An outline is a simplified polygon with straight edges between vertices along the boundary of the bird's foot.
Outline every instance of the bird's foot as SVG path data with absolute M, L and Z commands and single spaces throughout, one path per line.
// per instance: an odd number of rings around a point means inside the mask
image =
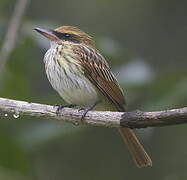
M 97 101 L 96 103 L 90 106 L 90 107 L 81 108 L 77 111 L 83 111 L 81 119 L 81 121 L 83 121 L 89 111 L 93 110 L 98 103 Z
M 83 111 L 81 118 L 81 121 L 83 121 L 86 115 L 90 110 L 91 112 L 90 108 L 81 108 L 77 111 L 81 112 L 79 111 Z
M 62 109 L 67 107 L 68 108 L 72 108 L 76 106 L 75 104 L 68 104 L 66 105 L 55 105 L 56 108 L 57 106 L 56 114 L 59 115 L 59 114 Z

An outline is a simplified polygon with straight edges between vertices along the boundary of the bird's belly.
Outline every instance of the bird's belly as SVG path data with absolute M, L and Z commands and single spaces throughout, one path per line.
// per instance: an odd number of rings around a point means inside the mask
M 87 106 L 91 105 L 95 103 L 99 100 L 99 97 L 97 92 L 94 86 L 82 73 L 83 72 L 76 71 L 73 66 L 68 68 L 62 68 L 57 62 L 55 65 L 55 63 L 51 61 L 46 64 L 46 73 L 49 80 L 52 86 L 60 95 L 67 103 L 74 104 L 82 106 Z

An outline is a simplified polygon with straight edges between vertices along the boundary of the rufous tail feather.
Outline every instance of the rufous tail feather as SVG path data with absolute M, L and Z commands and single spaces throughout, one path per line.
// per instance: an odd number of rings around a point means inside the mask
M 128 128 L 119 128 L 119 131 L 124 140 L 127 145 L 128 149 L 130 152 L 137 166 L 141 168 L 142 167 L 148 166 L 152 166 L 152 161 L 148 154 L 146 152 L 136 136 L 133 130 Z

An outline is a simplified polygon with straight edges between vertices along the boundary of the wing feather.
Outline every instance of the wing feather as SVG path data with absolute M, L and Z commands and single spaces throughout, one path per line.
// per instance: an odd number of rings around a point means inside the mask
M 110 102 L 112 102 L 119 111 L 125 111 L 125 104 L 126 104 L 123 92 L 118 83 L 116 79 L 111 71 L 109 66 L 107 62 L 104 58 L 99 52 L 99 51 L 94 48 L 91 48 L 79 45 L 75 48 L 73 48 L 76 55 L 76 59 L 81 62 L 82 67 L 85 75 L 101 92 Z

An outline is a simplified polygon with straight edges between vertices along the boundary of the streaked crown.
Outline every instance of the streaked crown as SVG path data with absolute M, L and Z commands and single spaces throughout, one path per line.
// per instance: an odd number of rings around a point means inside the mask
M 90 36 L 84 32 L 79 29 L 79 28 L 71 26 L 62 26 L 52 30 L 51 30 L 40 28 L 34 28 L 35 30 L 43 35 L 49 39 L 55 41 L 67 41 L 75 43 L 82 43 L 87 45 L 94 46 L 94 42 Z

